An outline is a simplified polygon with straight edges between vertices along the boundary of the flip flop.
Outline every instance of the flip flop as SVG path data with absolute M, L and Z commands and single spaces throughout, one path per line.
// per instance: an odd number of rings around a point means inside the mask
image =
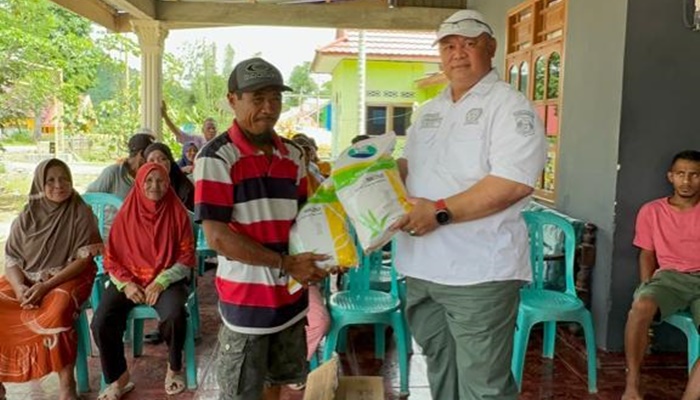
M 133 382 L 128 382 L 123 388 L 119 389 L 115 383 L 111 384 L 98 396 L 98 400 L 117 400 L 121 399 L 124 395 L 133 390 L 135 386 Z
M 166 394 L 171 395 L 175 395 L 183 392 L 186 388 L 186 384 L 183 376 L 180 372 L 171 376 L 166 376 L 164 385 Z

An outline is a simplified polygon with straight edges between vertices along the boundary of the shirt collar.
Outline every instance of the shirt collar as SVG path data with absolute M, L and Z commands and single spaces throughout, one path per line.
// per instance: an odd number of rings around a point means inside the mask
M 242 156 L 256 155 L 261 153 L 262 151 L 249 141 L 235 119 L 228 131 L 228 135 L 233 143 L 240 151 Z M 281 138 L 274 132 L 272 136 L 273 143 L 273 147 L 280 155 L 284 156 L 288 155 L 288 150 L 283 143 Z
M 468 91 L 457 101 L 460 101 L 467 96 L 472 94 L 476 95 L 481 96 L 488 94 L 493 87 L 499 80 L 497 72 L 495 68 L 492 68 L 489 72 Z M 448 85 L 444 90 L 443 88 L 442 96 L 451 101 L 451 85 Z

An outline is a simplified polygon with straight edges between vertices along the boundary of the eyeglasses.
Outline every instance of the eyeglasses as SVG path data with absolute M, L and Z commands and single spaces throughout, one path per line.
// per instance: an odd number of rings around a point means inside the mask
M 439 30 L 443 30 L 443 27 L 445 27 L 447 31 L 457 31 L 464 26 L 468 25 L 469 21 L 475 23 L 487 29 L 488 33 L 492 36 L 494 36 L 492 28 L 487 24 L 477 19 L 471 18 L 467 18 L 459 20 L 441 23 Z

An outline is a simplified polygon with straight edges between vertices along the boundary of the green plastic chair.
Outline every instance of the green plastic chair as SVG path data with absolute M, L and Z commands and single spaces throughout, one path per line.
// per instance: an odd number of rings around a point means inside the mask
M 191 281 L 192 285 L 187 301 L 185 305 L 188 313 L 186 329 L 185 345 L 184 347 L 186 380 L 187 388 L 193 390 L 197 388 L 197 368 L 195 350 L 195 339 L 196 333 L 194 316 L 198 314 L 198 307 L 196 291 L 194 288 L 194 281 Z M 155 308 L 145 305 L 138 305 L 131 310 L 126 322 L 131 322 L 133 338 L 131 338 L 132 346 L 132 353 L 133 357 L 140 357 L 143 353 L 143 333 L 144 321 L 148 319 L 158 319 L 159 317 Z M 112 284 L 109 280 L 109 276 L 104 274 L 99 277 L 100 282 L 99 291 L 100 297 L 106 285 Z M 103 376 L 101 381 L 103 389 L 107 386 Z M 196 275 L 196 271 L 192 270 L 192 280 Z M 127 323 L 127 328 L 125 334 L 129 334 L 129 323 Z
M 90 304 L 87 300 L 83 305 L 80 313 L 74 325 L 78 336 L 77 353 L 75 367 L 75 373 L 77 384 L 77 391 L 80 393 L 86 393 L 90 391 L 89 380 L 89 372 L 87 358 L 91 351 L 90 330 L 86 310 L 90 308 Z
M 89 382 L 89 372 L 87 362 L 87 357 L 94 355 L 92 348 L 91 336 L 88 321 L 87 312 L 90 308 L 94 309 L 99 301 L 100 292 L 99 287 L 100 277 L 103 273 L 102 255 L 94 258 L 98 271 L 89 300 L 84 303 L 75 326 L 76 331 L 78 338 L 78 346 L 76 360 L 76 370 L 77 390 L 81 393 L 85 393 L 90 391 Z M 111 222 L 124 201 L 120 197 L 107 193 L 86 193 L 81 195 L 83 201 L 90 206 L 97 219 L 98 225 L 98 229 L 103 240 L 106 242 Z
M 588 392 L 597 393 L 597 361 L 594 328 L 591 314 L 582 301 L 577 297 L 574 284 L 574 265 L 576 242 L 574 229 L 569 221 L 557 214 L 535 211 L 527 211 L 522 213 L 528 228 L 530 241 L 531 263 L 533 275 L 533 283 L 521 289 L 521 296 L 517 319 L 511 368 L 519 389 L 521 385 L 526 351 L 532 326 L 540 322 L 544 323 L 544 334 L 543 357 L 552 358 L 554 353 L 557 321 L 577 322 L 583 327 L 587 353 L 588 375 Z M 564 232 L 564 248 L 566 279 L 566 287 L 563 292 L 545 289 L 544 271 L 545 267 L 543 239 L 545 228 L 552 225 Z
M 216 257 L 217 253 L 212 249 L 211 249 L 208 244 L 203 230 L 200 226 L 197 230 L 197 236 L 195 236 L 196 244 L 197 263 L 198 275 L 201 276 L 205 273 L 205 260 L 210 257 Z
M 665 322 L 681 330 L 686 335 L 687 341 L 687 361 L 688 359 L 687 368 L 688 373 L 689 375 L 700 353 L 700 334 L 698 333 L 698 329 L 694 322 L 691 314 L 687 310 L 685 311 L 677 312 L 664 319 Z
M 399 296 L 399 288 L 395 269 L 391 268 L 391 290 L 387 292 L 370 289 L 371 255 L 363 255 L 359 267 L 350 269 L 346 274 L 348 281 L 346 290 L 339 291 L 331 295 L 327 304 L 331 318 L 331 326 L 326 338 L 323 356 L 323 361 L 329 360 L 339 344 L 340 336 L 345 334 L 348 326 L 361 324 L 388 325 L 392 327 L 397 344 L 397 350 L 400 373 L 400 392 L 402 396 L 409 395 L 408 384 L 408 366 L 407 324 L 401 308 L 401 302 Z

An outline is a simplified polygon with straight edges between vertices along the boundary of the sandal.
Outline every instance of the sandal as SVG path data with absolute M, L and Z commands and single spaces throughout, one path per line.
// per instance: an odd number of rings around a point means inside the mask
M 121 399 L 124 395 L 133 390 L 135 386 L 133 382 L 128 382 L 124 387 L 120 388 L 116 382 L 114 382 L 107 387 L 99 396 L 97 400 L 117 400 Z
M 186 388 L 186 384 L 182 373 L 179 372 L 169 376 L 166 374 L 165 383 L 164 385 L 166 394 L 171 395 L 182 393 Z

